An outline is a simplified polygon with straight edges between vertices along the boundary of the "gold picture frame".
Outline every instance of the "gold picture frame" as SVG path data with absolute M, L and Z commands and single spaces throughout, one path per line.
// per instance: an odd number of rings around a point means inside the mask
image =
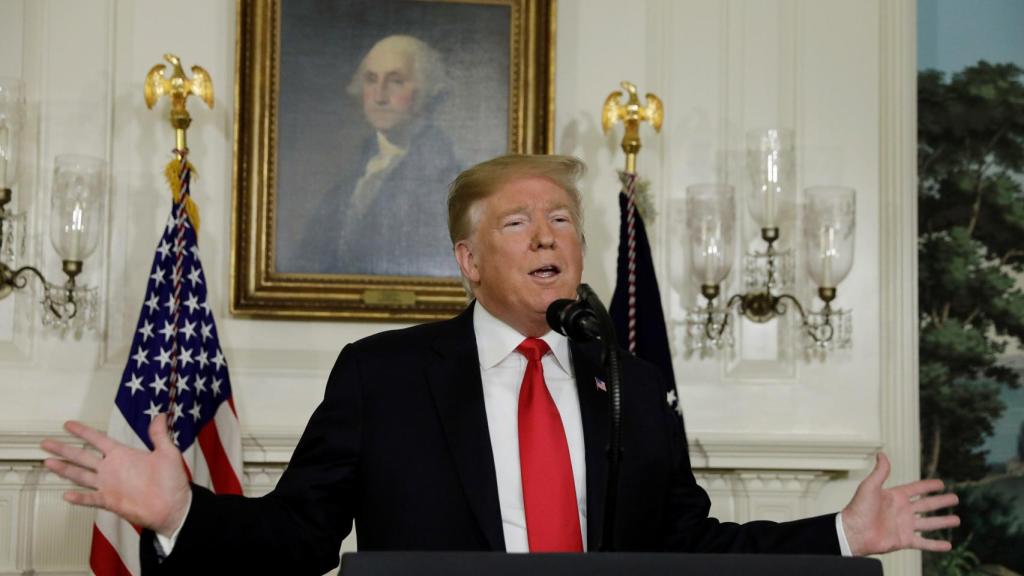
M 448 245 L 449 264 L 431 263 L 439 251 L 432 247 L 427 259 L 415 255 L 422 246 L 441 243 L 434 234 L 426 244 L 401 235 L 425 211 L 400 199 L 367 209 L 356 201 L 374 174 L 370 161 L 359 163 L 376 149 L 375 163 L 382 158 L 391 134 L 379 126 L 395 117 L 391 110 L 376 113 L 377 99 L 399 101 L 392 91 L 382 97 L 370 53 L 389 42 L 421 42 L 440 54 L 448 89 L 436 91 L 447 99 L 405 132 L 421 135 L 433 129 L 428 145 L 416 147 L 414 138 L 393 165 L 400 167 L 420 149 L 436 154 L 443 141 L 452 143 L 448 167 L 471 164 L 504 152 L 549 153 L 553 141 L 555 0 L 426 0 L 406 1 L 238 0 L 233 185 L 231 313 L 240 316 L 395 321 L 422 321 L 449 317 L 466 307 L 466 298 Z M 433 195 L 447 193 L 434 182 L 420 181 L 421 167 L 411 177 L 409 203 L 426 201 L 419 195 L 428 187 Z M 343 234 L 375 218 L 387 224 L 347 237 Z M 417 72 L 416 102 L 425 100 L 426 73 Z M 361 140 L 347 133 L 362 121 L 370 134 Z M 379 185 L 374 202 L 400 187 Z M 352 221 L 353 205 L 369 211 L 359 221 Z M 435 214 L 427 228 L 445 227 Z

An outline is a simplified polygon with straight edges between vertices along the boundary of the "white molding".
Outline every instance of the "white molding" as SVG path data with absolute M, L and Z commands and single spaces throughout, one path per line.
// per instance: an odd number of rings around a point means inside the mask
M 830 480 L 830 475 L 822 472 L 752 471 L 739 471 L 733 477 L 733 482 L 738 488 L 735 492 L 735 504 L 736 512 L 733 520 L 740 522 L 756 520 L 789 521 L 808 516 L 813 503 L 823 487 Z
M 727 470 L 789 470 L 833 472 L 842 473 L 865 468 L 879 447 L 877 442 L 858 438 L 807 436 L 766 436 L 755 438 L 739 435 L 717 434 L 690 437 L 690 453 L 693 468 Z M 258 430 L 243 433 L 243 461 L 247 464 L 283 465 L 288 462 L 299 438 L 298 434 L 274 430 Z M 53 430 L 32 432 L 0 432 L 0 467 L 6 461 L 37 462 L 48 456 L 38 447 L 43 438 L 56 438 L 64 441 L 78 442 L 65 432 Z
M 74 444 L 80 444 L 81 441 L 62 430 L 54 429 L 40 429 L 32 431 L 0 431 L 0 472 L 3 472 L 5 464 L 17 462 L 39 462 L 50 456 L 40 448 L 40 443 L 48 437 Z M 283 464 L 288 462 L 299 438 L 298 434 L 275 431 L 269 432 L 264 431 L 256 433 L 243 433 L 242 441 L 243 447 L 243 462 L 250 463 Z
M 289 461 L 299 439 L 299 434 L 273 430 L 255 430 L 243 434 L 242 440 L 243 448 L 243 462 L 248 463 L 285 464 Z
M 790 521 L 814 514 L 816 500 L 821 490 L 833 477 L 831 473 L 816 471 L 764 470 L 738 470 L 730 472 L 698 471 L 694 474 L 698 482 L 708 493 L 712 501 L 711 516 L 729 521 L 744 522 L 756 520 Z
M 879 285 L 881 354 L 881 429 L 883 442 L 893 464 L 890 484 L 909 482 L 919 477 L 918 319 L 917 286 L 916 95 L 916 0 L 879 0 L 880 66 L 879 90 L 880 112 L 880 222 Z M 921 574 L 921 555 L 915 551 L 888 555 L 882 559 L 886 574 L 911 576 Z
M 284 465 L 260 466 L 262 465 L 245 465 L 243 471 L 243 481 L 244 491 L 247 496 L 254 497 L 262 496 L 274 489 L 284 472 Z
M 743 435 L 713 434 L 689 437 L 691 461 L 695 469 L 762 470 L 799 470 L 843 473 L 862 469 L 869 464 L 873 455 L 879 448 L 877 441 L 859 438 L 792 435 L 776 435 L 753 438 Z

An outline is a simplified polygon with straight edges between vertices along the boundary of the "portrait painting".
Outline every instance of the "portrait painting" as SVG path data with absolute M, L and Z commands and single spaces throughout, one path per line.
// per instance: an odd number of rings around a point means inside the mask
M 236 214 L 232 311 L 243 314 L 386 319 L 423 319 L 449 316 L 465 304 L 447 227 L 447 192 L 457 174 L 473 164 L 507 152 L 545 152 L 550 144 L 550 2 L 527 1 L 293 0 L 274 2 L 239 0 L 239 128 L 236 134 Z

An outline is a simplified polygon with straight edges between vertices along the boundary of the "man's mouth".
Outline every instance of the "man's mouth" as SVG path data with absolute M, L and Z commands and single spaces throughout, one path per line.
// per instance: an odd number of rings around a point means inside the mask
M 530 272 L 530 275 L 539 278 L 550 278 L 556 276 L 560 271 L 559 267 L 555 265 L 545 265 L 534 270 Z

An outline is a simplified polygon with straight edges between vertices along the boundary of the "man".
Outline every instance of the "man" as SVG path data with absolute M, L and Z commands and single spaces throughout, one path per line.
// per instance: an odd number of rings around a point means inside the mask
M 372 133 L 365 141 L 351 143 L 359 148 L 354 161 L 344 168 L 338 184 L 319 201 L 287 262 L 297 272 L 453 276 L 458 272 L 446 250 L 444 195 L 448 183 L 460 172 L 449 136 L 433 122 L 434 113 L 448 91 L 447 75 L 441 54 L 424 42 L 411 36 L 391 35 L 377 42 L 367 53 L 348 86 L 348 93 L 360 106 Z
M 598 383 L 603 377 L 597 352 L 550 331 L 544 317 L 551 301 L 572 297 L 583 272 L 582 212 L 576 181 L 583 167 L 579 160 L 557 156 L 504 156 L 467 169 L 452 185 L 448 205 L 450 235 L 459 267 L 476 301 L 455 319 L 375 335 L 344 347 L 329 379 L 325 397 L 308 424 L 287 471 L 273 493 L 259 499 L 215 495 L 188 484 L 161 415 L 150 425 L 156 451 L 149 453 L 122 446 L 80 423 L 68 423 L 67 430 L 86 440 L 103 455 L 48 440 L 42 446 L 63 459 L 47 459 L 47 468 L 93 491 L 66 493 L 68 502 L 107 508 L 161 536 L 141 542 L 144 567 L 169 573 L 222 569 L 317 574 L 335 566 L 339 544 L 355 520 L 361 549 L 564 551 L 598 550 L 602 541 L 608 397 Z M 917 533 L 958 525 L 957 516 L 918 517 L 956 503 L 956 495 L 927 495 L 942 488 L 941 480 L 927 480 L 883 490 L 889 462 L 883 456 L 842 513 L 785 523 L 753 522 L 741 526 L 708 518 L 709 500 L 691 473 L 681 421 L 667 406 L 657 368 L 624 354 L 624 451 L 615 538 L 619 550 L 839 554 L 844 543 L 852 554 L 870 554 L 905 548 L 948 550 L 949 543 L 925 539 Z M 160 562 L 156 547 L 169 554 Z

